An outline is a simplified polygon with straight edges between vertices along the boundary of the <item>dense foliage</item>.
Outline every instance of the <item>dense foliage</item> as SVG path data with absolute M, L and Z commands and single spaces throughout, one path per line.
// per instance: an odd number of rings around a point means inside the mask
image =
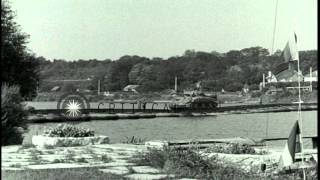
M 21 32 L 20 27 L 14 20 L 15 16 L 12 10 L 8 1 L 4 0 L 5 1 L 1 1 L 1 68 L 1 77 L 2 81 L 10 85 L 20 85 L 20 92 L 23 97 L 30 98 L 36 96 L 36 91 L 38 84 L 38 71 L 39 63 L 35 57 L 28 50 L 26 46 L 28 37 L 29 36 Z
M 21 144 L 23 139 L 22 135 L 24 131 L 27 127 L 27 113 L 22 102 L 22 98 L 20 95 L 18 86 L 9 86 L 5 84 L 4 83 L 1 87 L 1 141 L 2 145 Z
M 58 126 L 53 128 L 49 128 L 48 130 L 45 130 L 44 134 L 45 136 L 54 137 L 87 137 L 94 136 L 94 131 L 89 129 L 75 126 L 66 124 L 59 124 Z
M 236 91 L 241 90 L 245 83 L 257 90 L 259 84 L 262 80 L 262 73 L 266 74 L 270 70 L 274 72 L 280 64 L 283 64 L 283 59 L 279 50 L 271 56 L 266 48 L 258 47 L 252 47 L 239 50 L 232 50 L 226 53 L 210 52 L 197 52 L 193 50 L 187 50 L 183 55 L 171 57 L 167 59 L 157 58 L 150 59 L 145 57 L 133 56 L 124 56 L 119 59 L 114 61 L 108 60 L 83 60 L 73 61 L 57 60 L 49 61 L 42 57 L 39 58 L 41 66 L 41 91 L 47 92 L 55 86 L 65 87 L 71 81 L 54 81 L 57 80 L 78 80 L 76 79 L 85 80 L 91 78 L 87 81 L 80 81 L 73 82 L 73 85 L 81 89 L 86 89 L 97 90 L 98 79 L 101 83 L 101 91 L 115 91 L 120 90 L 129 84 L 137 84 L 141 86 L 137 89 L 141 92 L 158 92 L 167 89 L 174 89 L 174 77 L 177 76 L 178 80 L 178 87 L 180 90 L 193 88 L 198 81 L 202 81 L 202 87 L 206 90 L 220 91 L 222 89 L 229 91 Z M 300 52 L 301 68 L 304 74 L 309 73 L 309 68 L 317 69 L 317 50 L 305 51 Z

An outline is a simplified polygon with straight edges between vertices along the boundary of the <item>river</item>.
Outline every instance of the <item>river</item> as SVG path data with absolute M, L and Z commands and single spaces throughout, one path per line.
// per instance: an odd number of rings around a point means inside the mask
M 219 138 L 244 137 L 248 137 L 256 139 L 268 137 L 268 138 L 287 137 L 288 136 L 293 125 L 297 118 L 297 112 L 280 112 L 278 113 L 263 113 L 241 114 L 223 114 L 215 116 L 203 117 L 162 117 L 150 119 L 106 120 L 95 120 L 87 122 L 83 122 L 76 125 L 93 129 L 97 134 L 109 136 L 112 143 L 122 142 L 126 140 L 126 137 L 130 137 L 134 136 L 138 138 L 149 140 L 173 140 L 196 139 Z M 312 136 L 317 135 L 317 111 L 302 111 L 303 125 L 303 136 Z M 29 124 L 29 132 L 25 134 L 25 140 L 30 142 L 32 135 L 41 134 L 46 127 L 51 127 L 57 125 L 57 123 L 45 123 L 43 124 Z M 284 141 L 276 141 L 269 144 L 272 146 L 277 146 L 279 147 L 284 145 Z M 309 140 L 304 142 L 306 147 L 311 147 L 311 141 Z M 267 129 L 267 121 L 268 123 L 268 132 Z

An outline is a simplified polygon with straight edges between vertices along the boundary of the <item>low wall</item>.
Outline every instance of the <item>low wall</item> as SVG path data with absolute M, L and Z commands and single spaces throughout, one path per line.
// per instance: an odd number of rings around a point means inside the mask
M 33 136 L 32 139 L 32 144 L 39 147 L 46 147 L 50 146 L 57 147 L 79 146 L 81 146 L 93 144 L 107 144 L 110 142 L 109 137 L 105 136 L 101 136 L 83 137 L 51 137 L 39 135 L 37 136 Z

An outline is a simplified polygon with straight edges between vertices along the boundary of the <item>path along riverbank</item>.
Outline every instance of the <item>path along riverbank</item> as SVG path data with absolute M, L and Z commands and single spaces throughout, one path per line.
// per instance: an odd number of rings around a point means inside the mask
M 133 119 L 145 118 L 168 117 L 189 117 L 196 116 L 194 117 L 205 116 L 214 116 L 222 114 L 236 114 L 255 113 L 278 112 L 283 112 L 296 111 L 299 105 L 295 104 L 265 104 L 263 105 L 244 105 L 228 106 L 224 106 L 220 107 L 213 111 L 192 112 L 190 111 L 180 112 L 176 112 L 168 110 L 158 110 L 160 109 L 141 111 L 137 110 L 133 111 L 129 110 L 125 113 L 121 113 L 122 111 L 96 109 L 92 109 L 90 113 L 84 116 L 80 116 L 76 118 L 69 118 L 69 119 L 64 116 L 59 115 L 59 110 L 55 109 L 51 109 L 33 110 L 29 116 L 28 119 L 30 123 L 60 122 L 76 120 L 76 121 L 105 120 Z M 301 105 L 302 111 L 309 111 L 318 109 L 317 103 L 306 103 Z

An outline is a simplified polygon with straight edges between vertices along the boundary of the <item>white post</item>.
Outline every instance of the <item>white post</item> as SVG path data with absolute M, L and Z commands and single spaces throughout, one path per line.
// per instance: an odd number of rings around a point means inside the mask
M 100 95 L 100 80 L 98 80 L 98 95 Z
M 312 92 L 312 67 L 310 67 L 310 92 Z
M 177 76 L 175 76 L 175 91 L 177 94 Z
M 263 76 L 262 87 L 265 88 L 265 74 L 263 72 Z

